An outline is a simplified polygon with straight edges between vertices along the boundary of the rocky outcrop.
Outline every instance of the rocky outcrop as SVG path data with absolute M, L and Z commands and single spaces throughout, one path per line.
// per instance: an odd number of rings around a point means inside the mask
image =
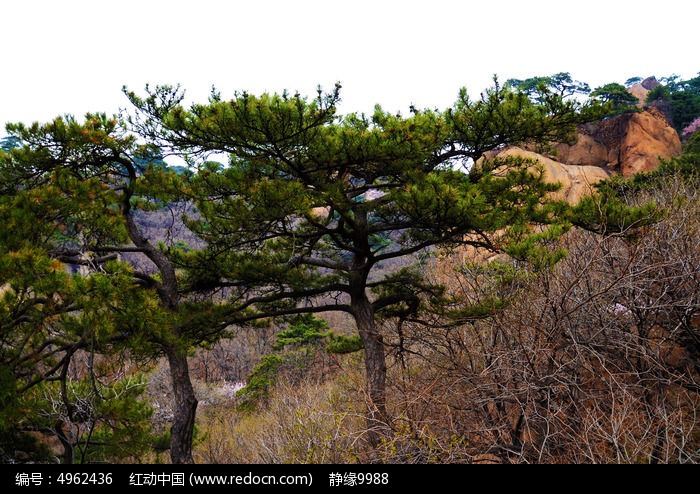
M 547 155 L 552 158 L 568 165 L 585 166 L 592 166 L 608 168 L 609 158 L 609 149 L 607 145 L 599 140 L 594 129 L 587 128 L 582 128 L 577 135 L 576 142 L 572 144 L 560 143 L 552 145 L 553 151 Z
M 545 181 L 552 183 L 559 183 L 561 186 L 559 190 L 553 194 L 554 198 L 564 200 L 575 205 L 582 197 L 590 195 L 595 184 L 609 177 L 610 173 L 604 168 L 597 166 L 563 164 L 540 154 L 517 147 L 509 147 L 498 154 L 499 157 L 520 156 L 536 161 L 542 167 Z M 532 166 L 533 171 L 537 165 Z
M 584 196 L 591 193 L 595 184 L 615 173 L 628 176 L 641 172 L 647 172 L 656 168 L 662 159 L 668 159 L 681 154 L 681 143 L 679 135 L 662 112 L 658 108 L 648 107 L 642 111 L 625 114 L 580 127 L 576 140 L 572 143 L 554 143 L 545 152 L 535 148 L 510 147 L 499 152 L 500 156 L 517 155 L 538 161 L 544 169 L 546 181 L 561 183 L 561 188 L 554 196 L 574 204 Z M 640 88 L 654 87 L 655 79 L 649 78 L 639 84 Z M 492 152 L 486 157 L 494 157 Z
M 668 159 L 681 154 L 682 148 L 680 138 L 677 132 L 669 123 L 661 112 L 655 108 L 649 108 L 646 112 L 631 115 L 627 123 L 626 130 L 620 143 L 618 153 L 619 158 L 616 162 L 611 160 L 608 166 L 616 168 L 625 176 L 629 176 L 638 172 L 645 172 L 653 170 L 658 166 L 661 159 Z
M 628 88 L 628 91 L 640 101 L 636 104 L 641 107 L 645 104 L 649 90 L 645 88 L 639 83 Z
M 646 103 L 649 92 L 657 86 L 659 86 L 662 84 L 653 76 L 651 76 L 638 83 L 626 89 L 633 95 L 636 96 L 639 101 L 638 106 L 643 107 Z
M 633 95 L 638 98 L 639 102 L 638 104 L 640 107 L 644 106 L 649 91 L 660 85 L 661 85 L 654 76 L 651 76 L 636 84 L 635 84 L 628 88 L 628 91 Z
M 651 90 L 660 85 L 661 85 L 654 76 L 650 76 L 643 80 L 640 84 L 644 89 Z
M 681 142 L 678 134 L 661 111 L 652 107 L 637 113 L 624 114 L 598 123 L 585 126 L 580 129 L 577 141 L 573 144 L 560 143 L 553 146 L 554 151 L 547 156 L 566 165 L 595 166 L 606 168 L 608 172 L 629 176 L 639 172 L 651 171 L 659 165 L 661 159 L 668 159 L 681 153 Z

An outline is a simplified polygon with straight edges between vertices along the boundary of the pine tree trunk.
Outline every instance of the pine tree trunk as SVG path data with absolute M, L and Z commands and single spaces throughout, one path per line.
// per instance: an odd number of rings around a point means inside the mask
M 170 348 L 167 353 L 172 383 L 172 389 L 174 397 L 173 412 L 173 420 L 171 428 L 171 440 L 170 447 L 171 463 L 176 464 L 190 464 L 194 463 L 192 452 L 193 433 L 194 429 L 197 404 L 198 404 L 190 379 L 188 363 L 186 355 L 176 349 Z
M 58 420 L 54 426 L 54 431 L 56 436 L 60 442 L 63 448 L 63 454 L 61 455 L 63 459 L 63 464 L 74 464 L 74 449 L 73 445 L 66 435 L 64 431 L 64 423 L 62 420 Z
M 192 443 L 194 430 L 197 402 L 190 378 L 187 357 L 182 351 L 169 345 L 165 350 L 169 364 L 172 384 L 173 398 L 173 421 L 171 427 L 170 455 L 172 464 L 194 464 L 192 453 Z M 124 197 L 123 212 L 128 233 L 134 244 L 141 249 L 157 268 L 162 280 L 156 288 L 163 306 L 175 314 L 178 310 L 179 302 L 177 279 L 174 265 L 166 255 L 150 243 L 142 234 L 132 215 L 129 200 L 133 190 Z M 130 168 L 130 177 L 133 184 L 136 178 L 135 170 Z
M 368 440 L 372 446 L 376 446 L 380 443 L 382 436 L 386 435 L 389 429 L 388 415 L 386 405 L 386 369 L 385 350 L 382 337 L 377 328 L 373 307 L 365 295 L 352 299 L 353 315 L 364 347 L 366 382 L 368 389 L 368 414 L 367 418 Z

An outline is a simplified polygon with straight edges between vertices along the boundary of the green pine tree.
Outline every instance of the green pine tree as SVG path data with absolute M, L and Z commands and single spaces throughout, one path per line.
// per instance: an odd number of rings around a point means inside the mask
M 521 255 L 542 254 L 538 247 L 564 231 L 573 221 L 565 204 L 548 199 L 556 185 L 546 184 L 541 174 L 531 172 L 532 163 L 522 159 L 480 160 L 485 153 L 516 143 L 544 144 L 568 138 L 579 123 L 602 115 L 594 106 L 583 106 L 543 87 L 537 102 L 522 93 L 498 86 L 496 79 L 494 86 L 474 100 L 462 89 L 455 105 L 445 111 L 412 109 L 410 116 L 388 114 L 378 106 L 372 116 L 335 114 L 341 86 L 310 101 L 297 94 L 239 94 L 227 101 L 214 91 L 209 102 L 184 108 L 179 88 L 165 86 L 147 90 L 146 98 L 127 91 L 138 112 L 132 121 L 155 145 L 197 156 L 224 152 L 231 157 L 227 166 L 203 165 L 193 181 L 199 217 L 190 224 L 205 239 L 207 247 L 187 259 L 201 283 L 229 281 L 232 286 L 242 282 L 251 288 L 245 299 L 233 300 L 249 319 L 304 313 L 341 311 L 353 316 L 363 348 L 368 395 L 368 424 L 370 443 L 377 444 L 391 425 L 386 400 L 386 360 L 380 318 L 390 316 L 406 316 L 420 310 L 421 300 L 441 295 L 441 288 L 430 286 L 417 269 L 390 270 L 392 263 L 413 264 L 419 255 L 438 247 L 462 244 Z M 228 233 L 242 230 L 256 233 L 256 249 L 242 249 L 246 243 Z
M 209 300 L 195 300 L 186 273 L 176 264 L 196 238 L 149 238 L 149 221 L 163 222 L 162 217 L 177 218 L 174 208 L 187 192 L 186 177 L 164 167 L 159 149 L 137 143 L 135 136 L 118 121 L 103 114 L 88 114 L 82 123 L 68 114 L 45 124 L 8 124 L 8 133 L 24 145 L 0 154 L 0 214 L 3 220 L 0 230 L 4 258 L 9 269 L 19 256 L 28 263 L 41 263 L 42 272 L 26 268 L 22 273 L 3 273 L 2 281 L 12 286 L 3 299 L 11 316 L 4 330 L 9 341 L 30 341 L 21 349 L 29 354 L 9 357 L 27 366 L 28 377 L 12 362 L 8 375 L 16 379 L 18 390 L 30 387 L 33 380 L 49 379 L 65 365 L 75 347 L 109 355 L 111 345 L 118 344 L 133 356 L 166 357 L 170 367 L 174 397 L 170 452 L 172 463 L 190 463 L 197 402 L 189 375 L 187 357 L 196 345 L 207 345 L 227 332 L 219 314 L 220 309 Z M 63 328 L 70 329 L 68 337 L 54 340 L 54 323 L 46 323 L 52 316 L 60 319 Z M 31 350 L 34 345 L 45 354 L 48 363 L 36 364 Z

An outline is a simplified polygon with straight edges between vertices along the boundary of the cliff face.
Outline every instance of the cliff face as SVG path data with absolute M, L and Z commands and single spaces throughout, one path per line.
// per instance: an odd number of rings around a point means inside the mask
M 620 173 L 626 177 L 639 172 L 651 171 L 657 167 L 661 159 L 668 159 L 681 153 L 681 139 L 661 111 L 652 107 L 638 113 L 630 113 L 581 128 L 577 140 L 574 144 L 559 143 L 554 146 L 554 151 L 547 156 L 564 164 L 582 166 L 596 166 L 604 168 L 611 173 Z
M 657 108 L 649 108 L 646 112 L 632 115 L 627 122 L 627 126 L 617 149 L 618 155 L 618 160 L 611 160 L 608 166 L 614 170 L 618 169 L 624 176 L 629 176 L 635 173 L 651 171 L 657 167 L 661 159 L 668 159 L 681 154 L 682 147 L 679 135 L 671 126 L 662 113 Z

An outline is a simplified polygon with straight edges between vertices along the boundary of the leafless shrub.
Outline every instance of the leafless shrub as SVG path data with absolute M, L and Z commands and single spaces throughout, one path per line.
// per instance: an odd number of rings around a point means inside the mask
M 280 330 L 272 326 L 268 327 L 250 328 L 238 328 L 230 338 L 222 339 L 215 343 L 209 348 L 200 348 L 190 360 L 191 376 L 195 379 L 207 383 L 228 381 L 226 382 L 243 382 L 260 360 L 261 355 L 270 352 L 271 346 L 274 342 L 274 334 Z
M 393 349 L 393 402 L 399 420 L 393 426 L 414 438 L 411 455 L 423 461 L 490 461 L 542 463 L 697 463 L 700 459 L 700 432 L 697 425 L 700 408 L 700 341 L 698 325 L 700 306 L 700 247 L 696 241 L 700 225 L 700 197 L 696 185 L 675 180 L 637 200 L 653 199 L 669 208 L 669 217 L 650 227 L 623 235 L 599 236 L 575 230 L 563 240 L 570 255 L 549 272 L 530 273 L 521 265 L 517 275 L 504 277 L 501 271 L 466 266 L 453 274 L 442 265 L 434 274 L 449 284 L 450 293 L 461 294 L 465 306 L 482 304 L 494 299 L 507 300 L 509 304 L 489 317 L 476 318 L 460 327 L 440 329 L 439 321 L 429 325 L 404 323 L 387 334 Z

